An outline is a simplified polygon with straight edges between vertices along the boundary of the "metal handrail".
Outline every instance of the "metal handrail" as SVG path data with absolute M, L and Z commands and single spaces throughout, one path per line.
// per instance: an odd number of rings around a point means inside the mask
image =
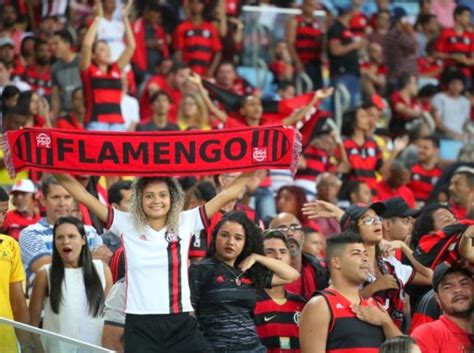
M 83 348 L 92 349 L 96 353 L 116 353 L 116 351 L 111 350 L 100 347 L 84 342 L 71 338 L 52 332 L 35 327 L 19 322 L 1 317 L 0 318 L 0 324 L 3 324 L 32 333 L 48 337 Z
M 303 72 L 302 72 L 297 75 L 296 80 L 296 92 L 298 95 L 304 93 L 309 92 L 313 90 L 313 83 L 311 79 L 307 73 Z M 305 86 L 306 90 L 303 89 Z
M 279 8 L 281 7 L 265 6 L 264 7 L 256 6 L 246 5 L 242 7 L 243 12 L 244 11 L 251 12 L 257 12 L 274 13 L 283 14 L 298 15 L 302 13 L 302 9 Z M 316 16 L 325 16 L 326 12 L 321 10 L 317 10 L 312 13 Z

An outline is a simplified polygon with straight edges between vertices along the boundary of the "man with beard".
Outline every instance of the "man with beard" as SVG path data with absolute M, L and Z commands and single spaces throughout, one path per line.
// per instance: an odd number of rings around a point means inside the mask
M 458 353 L 468 352 L 471 345 L 471 341 L 470 337 L 474 333 L 471 321 L 471 315 L 473 311 L 473 283 L 472 272 L 466 268 L 460 267 L 453 267 L 446 263 L 442 263 L 435 268 L 433 279 L 433 286 L 436 293 L 435 296 L 443 312 L 439 320 L 422 325 L 415 329 L 412 335 L 416 340 L 423 353 L 439 353 L 443 352 Z
M 49 98 L 52 90 L 51 81 L 51 54 L 48 42 L 41 39 L 37 39 L 34 48 L 34 63 L 27 66 L 24 75 L 24 81 L 31 85 L 32 89 L 36 91 L 41 95 Z
M 325 267 L 313 256 L 302 252 L 303 236 L 302 226 L 298 219 L 293 215 L 288 213 L 279 213 L 271 222 L 269 228 L 282 231 L 287 236 L 291 260 L 290 265 L 301 273 L 301 277 L 294 282 L 285 286 L 286 291 L 298 294 L 307 299 L 311 298 L 315 290 L 322 290 L 328 286 L 328 275 Z
M 449 201 L 451 209 L 458 219 L 462 219 L 467 217 L 467 214 L 472 202 L 471 198 L 474 191 L 474 168 L 467 166 L 463 166 L 456 169 L 456 170 L 451 178 L 449 187 L 449 191 L 450 199 Z
M 19 54 L 21 41 L 23 36 L 24 32 L 16 26 L 18 18 L 18 13 L 14 5 L 12 3 L 8 4 L 4 4 L 2 7 L 0 31 L 0 38 L 11 38 L 14 43 L 15 52 Z

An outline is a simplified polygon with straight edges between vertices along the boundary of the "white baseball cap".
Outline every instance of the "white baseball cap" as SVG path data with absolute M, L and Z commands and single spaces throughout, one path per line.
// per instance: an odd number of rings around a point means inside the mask
M 10 192 L 10 193 L 17 192 L 21 192 L 34 193 L 36 192 L 36 188 L 33 182 L 29 179 L 24 179 L 17 181 L 13 186 Z

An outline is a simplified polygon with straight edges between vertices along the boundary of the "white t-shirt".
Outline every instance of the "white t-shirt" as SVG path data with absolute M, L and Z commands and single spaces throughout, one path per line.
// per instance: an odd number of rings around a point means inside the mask
M 193 311 L 190 300 L 190 292 L 188 280 L 188 251 L 192 234 L 197 234 L 208 225 L 204 208 L 200 207 L 180 213 L 179 228 L 179 234 L 177 235 L 167 232 L 166 227 L 159 231 L 155 231 L 151 227 L 147 226 L 141 231 L 137 229 L 130 214 L 109 208 L 109 216 L 108 229 L 121 237 L 125 248 L 126 268 L 126 279 L 127 283 L 125 312 L 129 314 L 167 314 Z
M 10 85 L 14 86 L 20 90 L 21 92 L 31 90 L 32 88 L 29 84 L 25 82 L 18 79 L 16 79 L 12 81 L 7 85 L 5 86 L 0 86 L 0 96 L 2 95 L 3 91 L 6 86 Z
M 44 18 L 48 16 L 57 16 L 63 19 L 67 18 L 67 13 L 69 1 L 67 0 L 42 0 L 41 9 L 41 17 Z
M 462 134 L 464 125 L 468 120 L 470 116 L 470 102 L 466 97 L 462 96 L 455 98 L 450 97 L 444 93 L 438 93 L 432 98 L 432 103 L 439 111 L 444 125 L 451 130 L 457 133 Z
M 110 21 L 104 18 L 100 19 L 97 35 L 98 40 L 105 40 L 109 44 L 111 53 L 111 58 L 112 62 L 116 62 L 125 48 L 124 37 L 125 32 L 125 28 L 123 22 L 113 19 Z
M 399 298 L 404 301 L 405 297 L 405 291 L 404 289 L 407 284 L 411 282 L 416 272 L 411 266 L 403 264 L 396 258 L 393 256 L 388 257 L 384 257 L 383 260 L 386 264 L 390 265 L 393 269 L 393 274 L 401 283 L 403 287 L 399 290 Z M 375 276 L 369 273 L 369 276 L 367 282 L 371 283 L 376 280 Z M 388 309 L 388 298 L 384 308 Z

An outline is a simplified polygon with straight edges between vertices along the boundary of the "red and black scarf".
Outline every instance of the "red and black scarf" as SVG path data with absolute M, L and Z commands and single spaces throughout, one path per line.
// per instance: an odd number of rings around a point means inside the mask
M 231 129 L 215 131 L 145 132 L 109 132 L 27 128 L 20 130 L 7 132 L 2 144 L 5 152 L 5 164 L 11 176 L 24 169 L 75 174 L 101 175 L 171 176 L 204 175 L 262 169 L 290 169 L 295 173 L 301 148 L 301 138 L 298 130 L 277 126 L 266 126 L 262 127 Z

